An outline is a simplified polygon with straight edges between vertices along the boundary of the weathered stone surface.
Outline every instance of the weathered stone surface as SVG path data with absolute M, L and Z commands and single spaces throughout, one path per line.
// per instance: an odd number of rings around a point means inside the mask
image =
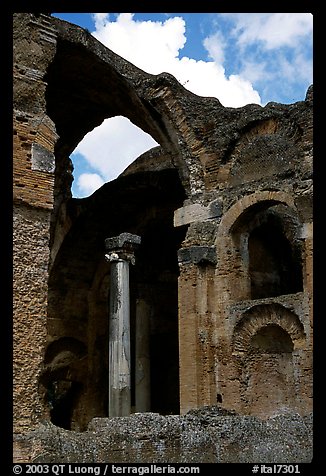
M 58 428 L 49 423 L 42 425 L 24 439 L 17 437 L 14 441 L 23 448 L 29 447 L 29 462 L 38 463 L 192 463 L 299 463 L 308 463 L 312 461 L 312 416 L 301 417 L 296 414 L 279 415 L 267 420 L 262 420 L 249 416 L 242 416 L 214 407 L 206 407 L 183 416 L 163 416 L 153 413 L 140 413 L 125 417 L 109 419 L 95 418 L 90 422 L 88 430 L 82 433 L 70 432 Z
M 47 304 L 47 292 L 46 285 L 48 274 L 47 266 L 49 257 L 48 242 L 48 230 L 50 218 L 48 211 L 24 206 L 15 206 L 13 217 L 13 231 L 15 238 L 13 246 L 13 313 L 19 317 L 13 321 L 14 340 L 13 345 L 13 363 L 14 385 L 20 403 L 15 412 L 16 423 L 20 431 L 29 430 L 31 420 L 35 419 L 42 411 L 37 390 L 42 364 L 46 334 Z M 31 334 L 35 340 L 31 349 Z

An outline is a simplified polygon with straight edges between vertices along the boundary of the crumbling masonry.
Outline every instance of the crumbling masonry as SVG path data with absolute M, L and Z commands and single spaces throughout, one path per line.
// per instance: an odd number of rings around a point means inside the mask
M 218 425 L 236 419 L 235 427 L 253 438 L 266 422 L 288 421 L 282 434 L 294 439 L 293 427 L 302 432 L 292 445 L 299 453 L 282 453 L 285 459 L 310 460 L 311 440 L 306 434 L 312 406 L 312 86 L 308 90 L 305 100 L 289 105 L 270 103 L 264 107 L 254 104 L 239 108 L 224 108 L 216 98 L 199 97 L 186 90 L 169 74 L 150 75 L 138 69 L 102 45 L 84 29 L 44 14 L 18 13 L 14 15 L 14 309 L 13 332 L 14 358 L 14 457 L 15 461 L 73 461 L 82 456 L 59 448 L 58 441 L 77 438 L 88 462 L 95 461 L 175 461 L 234 461 L 232 446 L 209 446 L 218 433 Z M 70 155 L 84 136 L 106 118 L 123 115 L 154 138 L 161 145 L 142 155 L 117 178 L 83 200 L 71 198 L 72 166 Z M 122 325 L 113 276 L 128 276 L 129 283 Z M 189 436 L 189 422 L 196 418 L 205 452 Z M 153 444 L 158 426 L 165 444 L 173 440 L 175 446 L 166 453 Z M 217 431 L 210 433 L 201 426 L 200 411 L 208 411 Z M 257 462 L 257 445 L 246 441 L 247 454 L 242 447 L 242 457 Z M 92 443 L 98 450 L 88 454 L 85 449 L 98 430 L 102 436 Z M 286 445 L 273 441 L 276 462 Z M 129 421 L 136 436 L 124 436 L 124 451 L 120 444 Z M 138 435 L 145 431 L 152 435 L 152 447 L 145 442 Z M 113 433 L 105 451 L 99 449 L 108 434 Z M 263 448 L 264 462 L 274 457 Z M 112 316 L 120 327 L 109 329 Z M 243 438 L 239 433 L 237 455 Z

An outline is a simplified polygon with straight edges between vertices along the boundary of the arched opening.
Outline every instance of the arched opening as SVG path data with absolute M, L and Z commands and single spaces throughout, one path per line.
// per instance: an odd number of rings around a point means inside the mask
M 251 289 L 251 299 L 258 299 L 277 296 L 302 291 L 302 272 L 299 260 L 295 258 L 292 247 L 290 242 L 284 234 L 282 221 L 278 215 L 268 213 L 266 217 L 265 221 L 251 231 L 248 241 L 249 263 L 249 274 Z
M 301 224 L 295 210 L 284 203 L 278 202 L 274 199 L 253 201 L 255 197 L 251 196 L 253 203 L 239 213 L 240 204 L 235 204 L 234 210 L 230 209 L 227 217 L 229 221 L 235 212 L 239 214 L 230 226 L 230 248 L 232 252 L 232 261 L 233 265 L 230 269 L 231 288 L 235 299 L 239 300 L 252 299 L 262 299 L 295 293 L 303 292 L 303 258 L 302 241 L 300 237 Z
M 95 128 L 84 137 L 71 155 L 73 163 L 73 172 L 74 180 L 72 184 L 72 196 L 75 198 L 85 198 L 93 193 L 105 183 L 115 179 L 122 173 L 140 156 L 154 147 L 158 146 L 158 143 L 148 134 L 134 124 L 126 116 L 121 115 L 105 119 L 101 125 Z

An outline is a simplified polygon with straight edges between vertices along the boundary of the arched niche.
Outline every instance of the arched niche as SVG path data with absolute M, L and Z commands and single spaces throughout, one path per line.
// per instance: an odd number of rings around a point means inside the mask
M 262 299 L 300 292 L 303 290 L 303 262 L 302 242 L 300 235 L 302 225 L 299 219 L 292 197 L 286 193 L 266 191 L 247 195 L 234 204 L 225 214 L 220 223 L 216 241 L 217 253 L 220 258 L 220 272 L 225 275 L 229 282 L 227 286 L 232 300 Z
M 244 413 L 253 414 L 264 418 L 285 411 L 297 411 L 300 405 L 300 394 L 299 390 L 301 383 L 298 368 L 301 352 L 306 346 L 306 338 L 302 323 L 296 314 L 283 306 L 275 303 L 255 306 L 244 313 L 235 327 L 233 335 L 233 355 L 236 359 L 240 383 L 240 395 Z
M 276 353 L 293 353 L 294 345 L 292 340 L 288 333 L 280 326 L 276 324 L 268 324 L 268 325 L 261 327 L 251 338 L 250 346 L 253 351 L 261 353 L 265 353 L 269 354 Z

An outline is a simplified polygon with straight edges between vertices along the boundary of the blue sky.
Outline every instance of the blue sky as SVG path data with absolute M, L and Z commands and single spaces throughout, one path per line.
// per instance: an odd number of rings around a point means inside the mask
M 100 42 L 138 67 L 151 74 L 158 74 L 164 71 L 171 73 L 185 87 L 199 96 L 215 96 L 225 107 L 240 107 L 249 103 L 264 105 L 271 101 L 288 104 L 304 100 L 308 86 L 313 83 L 313 16 L 309 13 L 53 13 L 52 15 L 88 29 Z M 120 116 L 106 120 L 98 127 L 86 135 L 71 156 L 74 166 L 73 196 L 82 198 L 89 195 L 106 182 L 114 179 L 133 161 L 142 153 L 156 145 L 155 141 L 125 118 Z M 107 150 L 111 151 L 108 158 Z

